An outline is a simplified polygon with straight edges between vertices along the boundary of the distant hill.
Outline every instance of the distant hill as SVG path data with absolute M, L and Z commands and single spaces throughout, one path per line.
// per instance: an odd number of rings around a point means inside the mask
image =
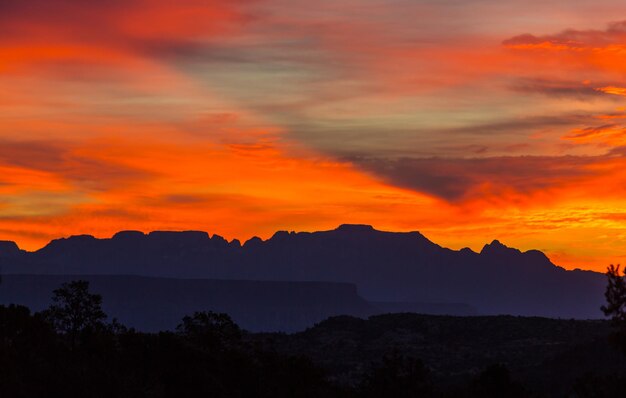
M 103 308 L 110 318 L 117 318 L 122 324 L 143 331 L 154 332 L 174 329 L 185 315 L 191 315 L 195 311 L 227 312 L 243 328 L 250 331 L 277 331 L 288 332 L 301 331 L 333 315 L 348 314 L 361 317 L 380 312 L 356 294 L 356 286 L 343 283 L 305 282 L 281 282 L 158 278 L 120 275 L 113 276 L 47 275 L 5 275 L 0 286 L 0 304 L 22 304 L 36 311 L 43 310 L 51 304 L 52 291 L 65 282 L 81 279 L 90 281 L 90 291 L 103 295 Z
M 413 302 L 369 302 L 376 314 L 410 313 L 436 315 L 472 316 L 478 315 L 477 309 L 467 304 L 461 303 L 435 303 Z
M 217 235 L 210 236 L 204 232 L 154 232 L 147 234 L 131 231 L 120 232 L 110 239 L 99 239 L 89 236 L 77 236 L 56 240 L 36 252 L 23 252 L 9 242 L 0 246 L 0 265 L 5 274 L 126 274 L 180 278 L 197 278 L 280 281 L 320 281 L 353 283 L 357 285 L 359 294 L 370 302 L 465 303 L 483 314 L 532 315 L 569 318 L 601 318 L 600 306 L 604 300 L 605 277 L 601 274 L 587 271 L 568 271 L 555 265 L 540 251 L 521 252 L 495 241 L 484 246 L 479 254 L 467 248 L 457 251 L 444 248 L 430 241 L 418 232 L 399 233 L 378 231 L 367 225 L 343 225 L 334 230 L 309 233 L 278 232 L 268 240 L 253 238 L 241 245 L 238 241 L 229 242 Z

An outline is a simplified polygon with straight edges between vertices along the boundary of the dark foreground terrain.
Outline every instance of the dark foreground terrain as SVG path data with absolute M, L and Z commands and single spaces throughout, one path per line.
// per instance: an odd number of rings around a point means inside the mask
M 596 320 L 588 321 L 506 316 L 457 317 L 413 314 L 406 313 L 374 316 L 366 320 L 352 317 L 333 317 L 303 332 L 289 335 L 268 334 L 249 335 L 250 340 L 263 342 L 264 348 L 288 355 L 302 355 L 311 359 L 313 363 L 327 370 L 332 380 L 342 385 L 357 385 L 377 365 L 383 364 L 383 358 L 398 356 L 419 359 L 428 370 L 429 378 L 440 391 L 462 390 L 485 370 L 494 370 L 496 364 L 504 366 L 513 378 L 522 384 L 529 396 L 568 396 L 595 376 L 617 375 L 616 370 L 625 369 L 626 361 L 609 343 L 609 322 Z M 626 395 L 626 383 L 623 387 Z
M 374 316 L 366 320 L 352 317 L 333 317 L 303 332 L 294 334 L 273 333 L 255 334 L 242 331 L 225 314 L 197 313 L 183 320 L 175 332 L 140 333 L 115 323 L 99 323 L 72 331 L 50 321 L 50 313 L 33 314 L 24 306 L 0 306 L 0 397 L 180 397 L 197 396 L 226 397 L 584 397 L 621 396 L 626 387 L 624 376 L 626 362 L 608 343 L 609 326 L 607 322 L 501 316 L 487 317 L 461 317 L 397 314 Z

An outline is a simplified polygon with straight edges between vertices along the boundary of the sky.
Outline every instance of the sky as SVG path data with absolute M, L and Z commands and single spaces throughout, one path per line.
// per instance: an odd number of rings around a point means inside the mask
M 268 238 L 277 230 L 309 231 L 331 229 L 343 223 L 366 223 L 383 230 L 403 231 L 418 230 L 443 247 L 477 249 L 494 239 L 523 250 L 540 249 L 562 267 L 604 271 L 609 263 L 626 263 L 626 3 L 622 0 L 387 0 L 231 0 L 52 0 L 0 0 L 0 239 L 14 240 L 24 249 L 36 250 L 55 238 L 77 234 L 107 237 L 120 230 L 203 230 L 231 239 Z

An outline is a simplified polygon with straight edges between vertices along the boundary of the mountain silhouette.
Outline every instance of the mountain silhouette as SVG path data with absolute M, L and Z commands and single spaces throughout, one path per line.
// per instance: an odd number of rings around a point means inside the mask
M 354 283 L 362 297 L 371 302 L 388 303 L 466 303 L 482 314 L 504 314 L 575 318 L 599 318 L 606 280 L 602 274 L 588 271 L 569 271 L 555 265 L 540 251 L 532 250 L 524 252 L 508 247 L 496 240 L 488 244 L 478 253 L 466 248 L 456 251 L 441 247 L 417 232 L 402 233 L 379 231 L 368 225 L 341 225 L 335 230 L 314 232 L 277 232 L 269 239 L 252 238 L 242 245 L 237 241 L 229 242 L 219 236 L 196 231 L 143 233 L 135 231 L 121 231 L 108 240 L 84 235 L 55 240 L 36 252 L 24 252 L 6 243 L 0 246 L 0 264 L 5 274 L 59 274 L 100 275 L 127 274 L 157 277 L 227 279 L 269 281 L 316 281 Z
M 0 241 L 0 256 L 7 258 L 14 258 L 19 257 L 26 252 L 21 251 L 18 246 L 15 242 L 9 241 Z

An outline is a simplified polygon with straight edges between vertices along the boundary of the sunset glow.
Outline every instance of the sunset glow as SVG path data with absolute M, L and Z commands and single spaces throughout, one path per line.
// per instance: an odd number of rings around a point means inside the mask
M 33 0 L 0 2 L 0 239 L 16 241 L 22 248 L 33 250 L 58 237 L 81 234 L 109 237 L 119 230 L 202 230 L 243 241 L 255 235 L 268 238 L 277 230 L 313 231 L 350 223 L 371 224 L 378 229 L 401 231 L 417 230 L 440 245 L 458 249 L 468 246 L 477 251 L 494 239 L 524 250 L 540 249 L 561 267 L 604 270 L 609 263 L 626 263 L 626 20 L 626 2 L 613 0 L 568 2 L 512 1 L 316 1 L 115 0 L 98 2 Z

